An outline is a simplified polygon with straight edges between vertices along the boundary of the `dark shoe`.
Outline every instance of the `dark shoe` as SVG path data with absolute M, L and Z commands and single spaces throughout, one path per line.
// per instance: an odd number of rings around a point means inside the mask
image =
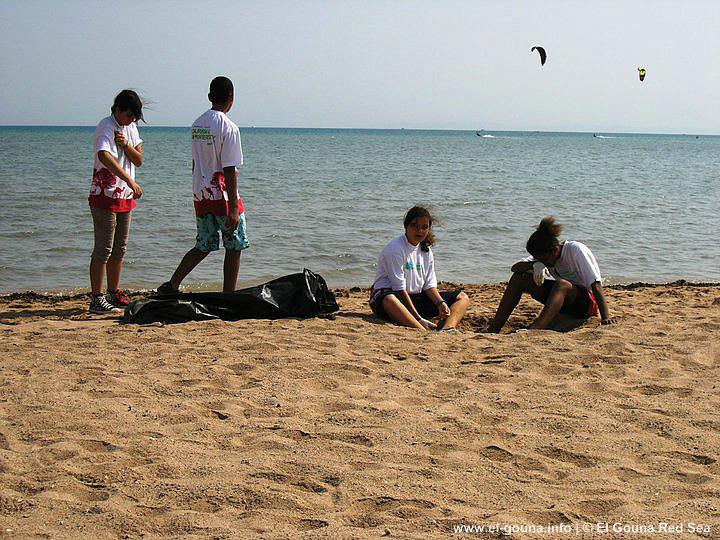
M 107 299 L 110 303 L 116 307 L 121 308 L 125 308 L 130 302 L 129 296 L 126 291 L 119 289 L 115 291 L 108 291 Z
M 93 295 L 90 302 L 89 311 L 95 314 L 106 314 L 120 311 L 120 309 L 111 304 L 107 299 L 105 295 L 99 295 L 95 296 Z
M 178 289 L 174 289 L 170 281 L 168 281 L 160 285 L 157 289 L 157 293 L 162 295 L 167 294 L 176 294 L 180 291 Z

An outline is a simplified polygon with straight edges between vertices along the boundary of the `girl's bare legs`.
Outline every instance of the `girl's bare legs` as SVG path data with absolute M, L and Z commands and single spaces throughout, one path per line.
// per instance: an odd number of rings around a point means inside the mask
M 495 315 L 487 330 L 492 333 L 499 333 L 502 328 L 507 321 L 510 315 L 520 301 L 523 292 L 528 291 L 531 284 L 535 285 L 532 274 L 524 272 L 514 272 L 509 281 Z
M 523 293 L 529 293 L 537 297 L 543 297 L 543 288 L 535 284 L 532 273 L 524 272 L 516 272 L 512 276 L 507 286 L 495 315 L 489 326 L 488 331 L 494 333 L 499 333 L 520 300 Z M 575 300 L 578 289 L 565 279 L 556 281 L 543 309 L 540 315 L 529 328 L 536 329 L 546 328 L 559 312 L 564 303 L 570 304 Z
M 565 303 L 572 304 L 576 299 L 578 290 L 573 284 L 568 281 L 560 279 L 556 281 L 546 301 L 543 309 L 537 319 L 530 325 L 529 329 L 543 329 L 548 328 L 551 323 L 558 314 Z
M 398 298 L 393 294 L 389 294 L 383 298 L 382 305 L 386 313 L 393 322 L 405 327 L 416 328 L 425 331 L 425 329 L 415 318 Z
M 469 305 L 469 298 L 465 292 L 461 292 L 457 297 L 455 302 L 450 307 L 450 314 L 444 322 L 439 323 L 439 329 L 447 329 L 454 328 L 459 322 L 465 314 Z

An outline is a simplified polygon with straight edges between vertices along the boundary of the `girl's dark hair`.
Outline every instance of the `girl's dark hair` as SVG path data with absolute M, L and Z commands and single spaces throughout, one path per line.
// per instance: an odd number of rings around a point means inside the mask
M 133 114 L 136 122 L 143 120 L 142 109 L 143 105 L 139 96 L 135 91 L 126 88 L 117 95 L 111 108 L 111 113 L 126 111 Z
M 413 206 L 406 214 L 404 220 L 404 227 L 407 228 L 409 224 L 419 218 L 424 217 L 428 218 L 429 222 L 430 228 L 426 237 L 420 244 L 421 250 L 427 252 L 431 246 L 435 246 L 435 238 L 432 229 L 432 224 L 438 220 L 433 216 L 432 216 L 428 209 L 420 206 Z
M 222 76 L 218 76 L 211 81 L 209 91 L 209 98 L 212 103 L 220 104 L 227 103 L 234 94 L 233 82 L 229 78 Z
M 549 216 L 542 219 L 536 230 L 529 238 L 526 245 L 526 250 L 533 256 L 543 256 L 551 252 L 553 248 L 559 244 L 559 236 L 563 228 L 563 226 L 555 222 L 553 216 Z

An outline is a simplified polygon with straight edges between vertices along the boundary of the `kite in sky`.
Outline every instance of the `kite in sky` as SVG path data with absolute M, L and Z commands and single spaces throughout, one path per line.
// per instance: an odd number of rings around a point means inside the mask
M 639 77 L 640 82 L 644 81 L 645 75 L 646 75 L 646 71 L 644 67 L 638 67 Z
M 539 46 L 536 46 L 532 47 L 531 52 L 537 51 L 538 52 L 540 57 L 541 65 L 544 65 L 547 57 L 546 52 L 544 48 Z

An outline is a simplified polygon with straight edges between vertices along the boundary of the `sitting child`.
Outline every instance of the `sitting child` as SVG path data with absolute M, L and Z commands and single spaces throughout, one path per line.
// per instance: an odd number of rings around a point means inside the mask
M 513 273 L 496 313 L 488 328 L 489 332 L 498 333 L 501 329 L 520 300 L 523 293 L 528 293 L 536 300 L 546 305 L 537 318 L 531 325 L 529 329 L 546 329 L 560 312 L 567 313 L 579 318 L 589 318 L 600 313 L 602 325 L 612 324 L 615 322 L 610 315 L 601 280 L 600 270 L 594 256 L 588 247 L 577 241 L 559 241 L 558 237 L 563 227 L 556 223 L 553 217 L 545 217 L 527 242 L 526 248 L 530 256 L 514 264 L 511 269 Z M 553 279 L 546 280 L 547 271 Z
M 434 259 L 430 246 L 434 245 L 434 237 L 432 231 L 433 218 L 426 208 L 415 206 L 408 211 L 404 220 L 405 233 L 389 242 L 380 253 L 377 265 L 376 278 L 371 290 L 370 307 L 377 316 L 394 322 L 399 325 L 422 330 L 437 329 L 436 325 L 427 319 L 434 317 L 441 316 L 440 330 L 449 333 L 458 333 L 455 327 L 466 312 L 469 302 L 468 296 L 460 290 L 438 292 L 434 265 Z

